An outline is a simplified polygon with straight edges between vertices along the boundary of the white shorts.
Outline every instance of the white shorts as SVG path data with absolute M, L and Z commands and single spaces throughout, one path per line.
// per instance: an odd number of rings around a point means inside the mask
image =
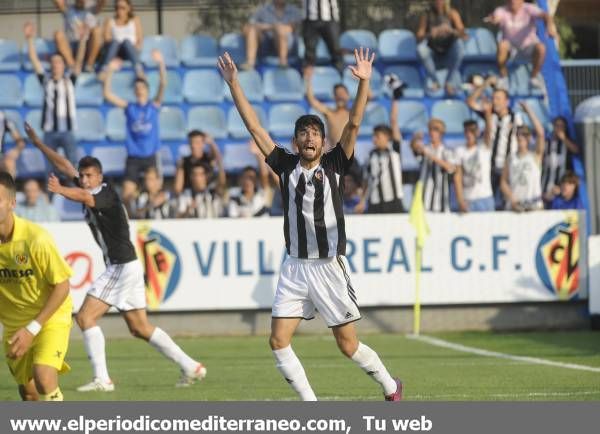
M 341 256 L 322 259 L 303 259 L 288 257 L 282 265 L 272 308 L 272 318 L 293 318 L 314 319 L 315 307 L 319 312 L 329 327 L 333 327 L 356 321 L 361 318 L 355 293 L 353 289 L 347 272 L 348 266 L 346 258 Z
M 107 267 L 103 274 L 94 281 L 88 295 L 95 297 L 121 311 L 128 311 L 146 308 L 146 299 L 144 277 L 142 266 L 139 260 L 135 260 L 124 264 L 112 264 Z

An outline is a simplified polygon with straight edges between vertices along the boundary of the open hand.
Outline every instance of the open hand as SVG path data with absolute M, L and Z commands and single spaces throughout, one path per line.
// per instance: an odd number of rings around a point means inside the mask
M 228 52 L 224 52 L 223 56 L 219 56 L 218 60 L 217 65 L 224 79 L 228 84 L 232 84 L 237 78 L 237 68 L 233 60 Z
M 365 80 L 369 80 L 371 76 L 372 70 L 372 65 L 375 58 L 375 53 L 373 52 L 369 57 L 369 48 L 360 47 L 360 49 L 355 49 L 354 52 L 356 62 L 356 66 L 350 64 L 349 68 L 354 76 L 359 79 Z
M 24 25 L 24 34 L 27 39 L 32 38 L 34 38 L 36 35 L 36 30 L 34 24 L 30 22 L 26 22 Z
M 23 356 L 29 349 L 32 343 L 34 337 L 26 328 L 22 328 L 17 330 L 13 336 L 8 340 L 9 349 L 7 354 L 9 358 L 13 359 L 17 359 Z

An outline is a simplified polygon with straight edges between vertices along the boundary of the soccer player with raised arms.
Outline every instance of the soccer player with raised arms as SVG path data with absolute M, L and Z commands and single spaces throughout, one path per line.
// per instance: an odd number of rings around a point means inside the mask
M 182 374 L 177 386 L 189 386 L 206 375 L 205 367 L 185 353 L 171 338 L 166 332 L 150 323 L 146 314 L 146 301 L 143 269 L 130 238 L 128 219 L 121 199 L 113 188 L 103 181 L 101 161 L 88 155 L 79 161 L 78 170 L 66 159 L 43 143 L 37 136 L 31 126 L 26 123 L 25 129 L 31 141 L 60 172 L 75 182 L 76 187 L 62 186 L 56 176 L 50 175 L 48 183 L 48 190 L 82 204 L 85 212 L 85 217 L 95 239 L 102 250 L 107 268 L 93 283 L 76 317 L 77 322 L 82 331 L 86 349 L 94 371 L 94 380 L 76 389 L 81 392 L 98 391 L 109 392 L 114 390 L 114 385 L 108 373 L 105 352 L 105 337 L 96 322 L 113 306 L 120 311 L 132 335 L 146 341 L 163 355 L 179 366 Z
M 12 176 L 6 172 L 0 172 L 0 321 L 3 327 L 3 343 L 9 369 L 18 385 L 20 395 L 23 400 L 63 401 L 63 397 L 58 382 L 58 374 L 70 371 L 69 367 L 64 361 L 68 347 L 71 324 L 72 304 L 69 281 L 72 271 L 60 254 L 51 236 L 41 227 L 15 215 L 16 197 L 16 187 Z
M 386 400 L 399 401 L 402 397 L 402 382 L 391 377 L 376 352 L 358 340 L 354 324 L 360 317 L 356 296 L 347 271 L 348 265 L 345 257 L 346 239 L 343 209 L 343 177 L 353 161 L 355 143 L 366 106 L 374 56 L 362 48 L 354 52 L 356 63 L 350 69 L 359 82 L 356 98 L 338 143 L 329 152 L 323 153 L 325 135 L 323 122 L 316 115 L 304 115 L 296 120 L 293 139 L 299 151 L 296 155 L 277 145 L 261 125 L 258 117 L 244 94 L 237 76 L 237 67 L 227 52 L 218 59 L 218 66 L 231 91 L 234 102 L 248 130 L 266 159 L 267 163 L 279 177 L 284 209 L 284 234 L 288 256 L 282 265 L 273 305 L 270 342 L 277 368 L 302 400 L 317 400 L 301 364 L 291 346 L 291 340 L 302 319 L 312 319 L 316 308 L 331 329 L 340 351 L 353 361 L 381 386 Z

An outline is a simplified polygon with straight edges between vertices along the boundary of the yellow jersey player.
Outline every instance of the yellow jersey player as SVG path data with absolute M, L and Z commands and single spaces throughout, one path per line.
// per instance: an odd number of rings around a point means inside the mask
M 58 384 L 58 374 L 66 372 L 70 369 L 64 360 L 67 351 L 71 326 L 72 303 L 69 282 L 72 271 L 61 256 L 51 236 L 41 227 L 15 215 L 16 195 L 15 182 L 9 173 L 0 171 L 0 321 L 3 326 L 3 340 L 8 366 L 19 387 L 19 392 L 23 400 L 63 401 L 63 397 Z

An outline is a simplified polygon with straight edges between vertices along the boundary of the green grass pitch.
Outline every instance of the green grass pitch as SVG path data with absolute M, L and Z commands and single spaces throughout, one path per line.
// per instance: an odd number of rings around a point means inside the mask
M 72 341 L 67 359 L 72 368 L 70 373 L 61 377 L 61 386 L 66 400 L 292 400 L 296 397 L 277 371 L 265 337 L 204 337 L 176 339 L 188 353 L 207 365 L 208 377 L 190 388 L 178 389 L 174 387 L 179 375 L 178 369 L 145 343 L 134 339 L 106 340 L 109 370 L 116 385 L 115 393 L 76 393 L 75 388 L 91 379 L 92 373 L 81 340 Z M 434 346 L 401 335 L 376 334 L 362 336 L 362 340 L 378 352 L 391 373 L 402 378 L 405 384 L 405 400 L 518 400 L 600 400 L 600 372 L 591 372 L 525 363 L 518 361 L 477 355 Z M 451 342 L 493 351 L 600 368 L 600 333 L 581 332 L 491 333 L 478 332 L 438 334 L 434 336 Z M 381 400 L 382 396 L 378 386 L 357 367 L 339 353 L 331 336 L 296 336 L 293 346 L 304 365 L 310 381 L 318 397 L 325 400 Z M 5 374 L 0 377 L 0 400 L 18 400 L 16 388 L 6 367 Z

